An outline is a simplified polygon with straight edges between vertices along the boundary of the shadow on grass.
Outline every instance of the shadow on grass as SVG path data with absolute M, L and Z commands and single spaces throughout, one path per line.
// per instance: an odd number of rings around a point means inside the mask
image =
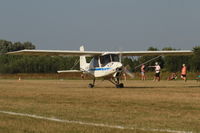
M 166 88 L 171 88 L 169 89 L 177 88 L 181 88 L 179 89 L 184 88 L 200 88 L 200 86 L 198 85 L 194 86 L 147 86 L 149 87 L 145 86 L 127 86 L 123 88 L 132 89 L 156 89 L 159 88 L 157 89 Z
M 79 88 L 77 89 L 164 89 L 168 88 L 171 89 L 175 88 L 173 89 L 177 88 L 175 89 L 179 88 L 181 89 L 188 88 L 200 88 L 200 85 L 186 86 L 182 85 L 184 86 L 124 86 L 124 88 L 117 88 L 114 86 L 103 86 L 95 85 L 94 88 L 89 88 L 87 85 L 83 86 L 85 85 L 81 86 L 77 86 L 73 85 L 75 86 L 61 86 L 60 88 L 64 89 L 68 88 L 68 89 L 72 88 L 71 89 Z

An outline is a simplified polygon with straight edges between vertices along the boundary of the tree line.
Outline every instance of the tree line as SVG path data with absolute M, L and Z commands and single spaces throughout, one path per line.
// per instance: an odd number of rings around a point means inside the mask
M 18 42 L 12 43 L 14 42 L 4 40 L 0 40 L 0 73 L 4 74 L 25 73 L 56 73 L 58 69 L 59 70 L 79 69 L 79 62 L 76 66 L 75 64 L 79 59 L 79 57 L 71 57 L 53 56 L 55 57 L 49 56 L 34 56 L 12 55 L 8 55 L 4 53 L 20 50 L 27 49 L 36 49 L 35 45 L 30 42 Z M 142 56 L 134 58 L 132 57 L 124 57 L 122 60 L 124 66 L 128 66 L 131 71 L 140 71 L 139 67 L 141 63 L 147 62 L 146 66 L 150 65 L 154 65 L 155 61 L 159 62 L 162 68 L 162 71 L 175 72 L 180 71 L 182 64 L 186 64 L 190 72 L 200 72 L 200 46 L 197 46 L 193 48 L 194 55 L 188 56 Z M 177 50 L 170 47 L 166 47 L 161 50 Z M 153 47 L 150 47 L 146 50 L 152 50 L 156 51 L 160 49 L 158 49 Z M 153 71 L 153 69 L 149 69 L 148 71 Z M 92 58 L 88 59 L 89 60 Z M 156 60 L 151 60 L 154 59 Z
M 190 72 L 200 72 L 200 46 L 197 46 L 193 48 L 193 50 L 194 54 L 189 56 L 152 56 L 142 56 L 134 59 L 130 58 L 125 58 L 124 61 L 125 67 L 126 65 L 130 66 L 131 70 L 134 71 L 140 71 L 140 67 L 136 67 L 146 62 L 146 66 L 153 66 L 155 65 L 155 62 L 158 62 L 162 69 L 162 71 L 171 72 L 178 72 L 181 70 L 182 64 L 186 64 L 187 67 Z M 152 47 L 150 47 L 146 50 L 151 51 L 158 51 L 159 49 Z M 176 49 L 169 47 L 165 47 L 167 48 L 163 48 L 162 50 L 176 50 Z M 151 69 L 150 67 L 148 71 L 153 71 L 152 67 Z M 148 69 L 147 67 L 145 68 Z M 153 59 L 155 60 L 152 60 Z M 150 61 L 151 60 L 153 61 Z M 148 62 L 149 61 L 151 62 Z

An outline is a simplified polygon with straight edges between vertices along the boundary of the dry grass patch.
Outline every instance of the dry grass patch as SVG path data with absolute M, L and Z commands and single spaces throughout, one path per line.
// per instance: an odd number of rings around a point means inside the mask
M 134 81 L 130 80 L 125 83 L 127 87 L 122 89 L 114 88 L 112 84 L 105 82 L 97 81 L 97 85 L 96 88 L 87 88 L 87 83 L 90 81 L 76 80 L 23 80 L 19 81 L 15 80 L 0 80 L 1 87 L 0 88 L 0 110 L 32 114 L 49 117 L 56 117 L 62 119 L 80 121 L 94 123 L 102 123 L 110 125 L 119 125 L 129 127 L 144 128 L 148 131 L 135 130 L 135 132 L 149 132 L 147 128 L 156 129 L 171 129 L 171 130 L 200 132 L 200 125 L 199 127 L 200 119 L 200 84 L 194 81 L 189 81 L 185 83 L 182 81 L 163 81 L 159 82 L 145 81 Z M 53 131 L 61 132 L 134 132 L 127 130 L 111 129 L 100 127 L 91 127 L 75 124 L 69 124 L 59 123 L 42 120 L 37 120 L 32 118 L 4 115 L 6 114 L 0 114 L 0 130 L 7 132 L 13 129 L 20 132 L 51 132 L 50 129 Z M 20 130 L 22 126 L 24 130 Z

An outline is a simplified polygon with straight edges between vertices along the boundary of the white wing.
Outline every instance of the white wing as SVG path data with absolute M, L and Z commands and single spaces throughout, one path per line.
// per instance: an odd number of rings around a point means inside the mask
M 78 51 L 62 50 L 21 50 L 19 51 L 9 52 L 6 54 L 17 55 L 37 55 L 46 56 L 44 55 L 53 56 L 83 56 L 81 55 L 90 56 L 100 55 L 104 52 L 92 51 Z
M 174 50 L 172 51 L 127 51 L 121 52 L 122 56 L 147 56 L 162 55 L 168 55 L 166 56 L 172 55 L 170 56 L 177 55 L 192 55 L 193 53 L 193 51 L 189 50 L 178 50 L 174 51 Z
M 190 50 L 185 50 L 167 51 L 130 51 L 114 52 L 96 51 L 79 51 L 61 50 L 21 50 L 19 51 L 9 52 L 6 54 L 17 55 L 39 55 L 46 56 L 44 55 L 53 56 L 83 56 L 81 55 L 88 56 L 94 56 L 106 54 L 110 53 L 111 54 L 121 54 L 123 56 L 146 56 L 163 55 L 191 55 L 194 53 Z

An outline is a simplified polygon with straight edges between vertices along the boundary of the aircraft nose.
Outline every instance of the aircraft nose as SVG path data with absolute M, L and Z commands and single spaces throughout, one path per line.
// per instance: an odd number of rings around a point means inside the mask
M 117 73 L 118 72 L 122 71 L 122 67 L 117 67 L 119 68 L 116 68 Z
M 123 63 L 119 63 L 118 66 L 120 68 L 122 68 L 123 65 L 121 64 Z
M 122 69 L 122 65 L 123 64 L 119 63 L 116 68 L 117 71 L 121 71 Z

